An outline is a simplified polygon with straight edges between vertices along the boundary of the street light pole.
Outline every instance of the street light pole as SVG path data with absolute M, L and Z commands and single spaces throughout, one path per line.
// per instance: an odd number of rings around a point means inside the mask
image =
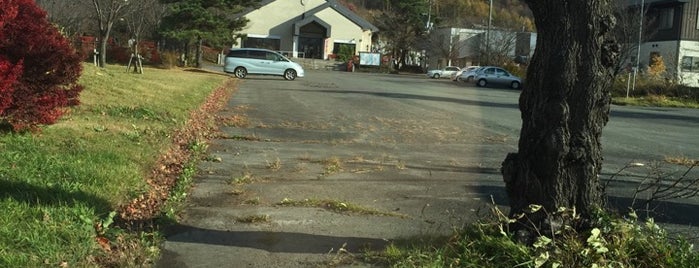
M 490 50 L 489 46 L 490 42 L 490 35 L 492 20 L 492 7 L 493 1 L 491 0 L 489 0 L 489 16 L 487 28 L 486 37 L 486 60 L 487 64 L 490 64 Z
M 641 4 L 639 10 L 640 15 L 639 16 L 639 25 L 638 44 L 637 49 L 636 66 L 634 70 L 633 81 L 632 90 L 635 90 L 636 81 L 639 67 L 640 63 L 641 46 L 642 38 L 642 29 L 644 18 L 644 8 L 645 0 L 641 0 Z M 627 99 L 628 97 L 628 89 L 627 91 Z

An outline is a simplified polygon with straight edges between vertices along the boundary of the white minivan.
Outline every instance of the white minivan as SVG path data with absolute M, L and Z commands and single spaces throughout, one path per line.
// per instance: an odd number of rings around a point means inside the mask
M 239 78 L 245 78 L 248 74 L 263 75 L 275 75 L 284 77 L 287 80 L 293 80 L 297 77 L 304 77 L 304 71 L 301 65 L 290 60 L 277 52 L 265 49 L 249 48 L 242 48 L 238 49 L 233 49 L 226 55 L 223 70 L 227 73 L 232 73 Z

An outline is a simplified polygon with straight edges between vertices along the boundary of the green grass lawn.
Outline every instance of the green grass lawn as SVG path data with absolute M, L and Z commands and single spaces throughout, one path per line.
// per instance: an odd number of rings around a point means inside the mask
M 226 76 L 205 73 L 147 68 L 144 74 L 126 73 L 124 66 L 109 66 L 105 70 L 86 64 L 80 83 L 86 87 L 80 96 L 81 105 L 74 107 L 56 124 L 44 127 L 39 133 L 0 134 L 0 253 L 0 267 L 32 267 L 47 266 L 86 267 L 98 265 L 97 257 L 102 251 L 96 239 L 97 232 L 94 224 L 108 225 L 111 211 L 149 190 L 145 180 L 158 157 L 172 144 L 171 134 L 182 127 L 192 111 L 198 108 L 213 91 L 226 80 Z

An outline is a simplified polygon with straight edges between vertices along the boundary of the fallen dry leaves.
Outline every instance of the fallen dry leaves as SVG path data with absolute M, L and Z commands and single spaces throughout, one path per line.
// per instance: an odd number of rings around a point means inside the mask
M 160 215 L 161 211 L 186 164 L 192 156 L 190 145 L 196 142 L 206 142 L 216 134 L 217 130 L 216 113 L 223 109 L 227 101 L 237 88 L 235 79 L 230 79 L 221 86 L 213 91 L 199 108 L 190 113 L 190 117 L 183 127 L 175 132 L 172 136 L 172 145 L 156 162 L 146 180 L 150 187 L 149 191 L 132 200 L 118 209 L 118 215 L 117 224 L 123 227 L 137 230 L 151 229 L 152 220 Z M 97 261 L 106 266 L 119 265 L 112 260 L 118 260 L 120 255 L 129 254 L 121 251 L 127 250 L 133 246 L 120 245 L 119 241 L 110 241 L 100 236 L 96 238 L 99 245 L 108 256 Z M 121 241 L 121 243 L 129 244 L 129 242 Z M 110 259 L 109 255 L 113 255 Z

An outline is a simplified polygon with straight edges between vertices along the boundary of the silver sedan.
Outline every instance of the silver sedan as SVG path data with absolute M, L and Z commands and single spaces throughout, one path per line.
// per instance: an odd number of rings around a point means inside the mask
M 491 84 L 495 85 L 499 85 L 508 86 L 514 89 L 519 89 L 522 84 L 522 79 L 514 75 L 513 75 L 504 69 L 499 67 L 489 66 L 481 69 L 476 75 L 474 79 L 479 87 L 484 87 Z

